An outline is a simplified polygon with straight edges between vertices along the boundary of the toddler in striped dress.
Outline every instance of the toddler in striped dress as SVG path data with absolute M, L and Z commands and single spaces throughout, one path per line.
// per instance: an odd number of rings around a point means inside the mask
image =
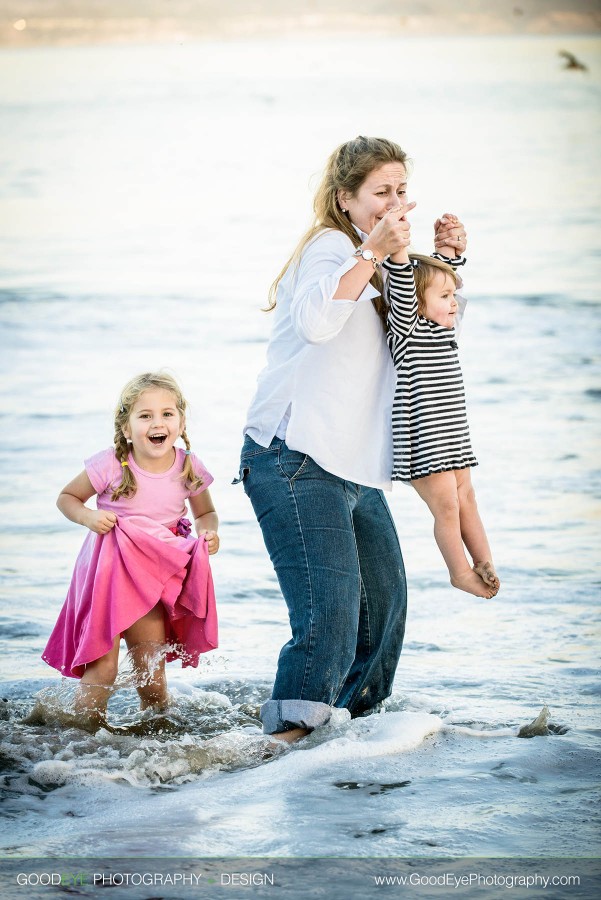
M 491 598 L 499 591 L 500 582 L 494 568 L 489 544 L 478 512 L 469 469 L 477 464 L 471 445 L 466 413 L 463 381 L 458 356 L 454 322 L 460 305 L 455 295 L 458 279 L 455 269 L 466 262 L 464 258 L 435 254 L 431 257 L 411 254 L 404 247 L 383 263 L 389 275 L 388 341 L 397 375 L 393 412 L 394 461 L 392 479 L 412 484 L 434 515 L 434 536 L 449 570 L 451 585 L 477 596 Z M 456 217 L 446 214 L 450 224 L 458 223 Z M 472 565 L 468 562 L 465 547 L 472 558 Z

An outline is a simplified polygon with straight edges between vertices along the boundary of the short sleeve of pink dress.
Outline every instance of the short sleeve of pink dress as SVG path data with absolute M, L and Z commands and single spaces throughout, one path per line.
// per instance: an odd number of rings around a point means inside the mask
M 203 479 L 203 484 L 195 490 L 190 492 L 188 496 L 196 496 L 206 490 L 214 480 L 213 476 L 208 471 L 201 460 L 193 453 L 190 454 L 193 469 L 195 474 Z
M 86 472 L 94 489 L 98 495 L 102 494 L 109 488 L 114 489 L 120 482 L 122 477 L 121 472 L 121 466 L 117 458 L 113 448 L 108 448 L 85 460 L 84 463 Z

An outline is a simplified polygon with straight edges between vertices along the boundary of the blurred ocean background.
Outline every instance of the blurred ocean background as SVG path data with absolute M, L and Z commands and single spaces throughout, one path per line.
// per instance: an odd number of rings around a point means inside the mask
M 0 50 L 0 109 L 5 139 L 0 148 L 0 318 L 2 333 L 2 604 L 0 636 L 2 805 L 9 826 L 0 851 L 5 856 L 420 856 L 598 856 L 596 813 L 599 736 L 598 608 L 599 588 L 600 233 L 599 204 L 601 41 L 585 37 L 323 37 L 174 44 Z M 233 487 L 245 411 L 264 357 L 271 319 L 261 311 L 271 282 L 307 225 L 318 172 L 335 145 L 360 133 L 388 136 L 402 144 L 412 158 L 413 249 L 430 252 L 434 218 L 449 210 L 465 221 L 469 239 L 464 291 L 469 300 L 460 346 L 473 442 L 480 464 L 473 477 L 503 585 L 498 597 L 486 602 L 453 590 L 434 543 L 429 512 L 412 491 L 399 486 L 390 499 L 405 556 L 409 586 L 409 624 L 394 691 L 384 714 L 348 723 L 343 715 L 290 752 L 268 759 L 256 709 L 269 694 L 278 652 L 288 635 L 286 612 L 256 523 L 241 487 Z M 221 647 L 195 670 L 169 666 L 173 729 L 142 735 L 88 734 L 61 721 L 60 708 L 74 690 L 39 658 L 62 603 L 83 532 L 56 511 L 55 497 L 88 456 L 112 443 L 112 408 L 121 385 L 139 371 L 165 367 L 177 375 L 191 403 L 191 443 L 216 478 L 212 492 L 222 519 L 222 548 L 213 565 L 220 611 Z M 135 693 L 126 686 L 111 701 L 108 717 L 116 724 L 135 721 Z M 547 705 L 550 733 L 522 740 L 516 734 Z M 565 71 L 557 52 L 572 50 L 590 71 Z M 48 722 L 24 725 L 41 692 Z

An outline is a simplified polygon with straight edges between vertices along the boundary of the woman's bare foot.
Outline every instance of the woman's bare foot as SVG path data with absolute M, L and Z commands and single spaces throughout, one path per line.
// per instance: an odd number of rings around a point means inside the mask
M 477 596 L 489 599 L 493 597 L 495 592 L 490 588 L 476 572 L 470 569 L 463 573 L 450 579 L 452 585 L 459 589 Z
M 296 742 L 310 733 L 308 729 L 298 727 L 281 732 L 277 732 L 271 735 L 271 737 L 279 741 L 283 741 L 291 744 Z
M 485 562 L 479 562 L 474 564 L 473 571 L 482 578 L 482 579 L 494 592 L 493 597 L 497 593 L 500 587 L 500 581 L 495 570 L 492 562 L 487 561 Z

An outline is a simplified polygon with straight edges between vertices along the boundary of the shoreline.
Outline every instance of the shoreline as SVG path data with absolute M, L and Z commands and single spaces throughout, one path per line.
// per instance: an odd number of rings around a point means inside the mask
M 371 37 L 538 37 L 566 36 L 591 37 L 601 35 L 601 12 L 597 15 L 559 14 L 524 22 L 522 27 L 516 27 L 514 22 L 498 17 L 457 14 L 450 23 L 437 16 L 403 16 L 352 14 L 309 14 L 293 16 L 241 16 L 213 20 L 173 18 L 54 18 L 37 16 L 9 21 L 5 15 L 0 20 L 0 47 L 14 49 L 48 46 L 126 45 L 130 44 L 175 42 L 185 44 L 206 40 L 283 39 L 295 37 L 340 39 L 367 34 Z

